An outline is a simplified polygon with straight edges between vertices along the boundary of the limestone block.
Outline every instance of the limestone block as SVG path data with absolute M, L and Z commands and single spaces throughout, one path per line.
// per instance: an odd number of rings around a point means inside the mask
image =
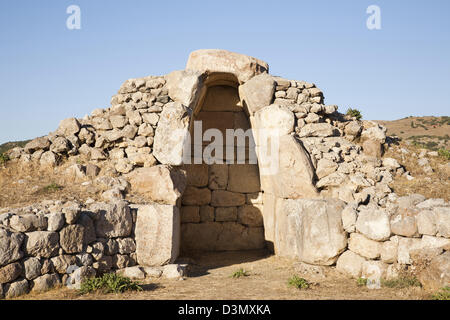
M 181 165 L 183 161 L 183 151 L 186 143 L 186 138 L 189 132 L 189 124 L 192 112 L 191 110 L 184 105 L 178 102 L 166 104 L 161 114 L 159 122 L 155 132 L 153 147 L 153 154 L 157 160 L 163 164 L 174 165 Z
M 200 207 L 198 206 L 182 206 L 181 209 L 181 223 L 199 223 L 200 221 Z
M 350 250 L 368 259 L 375 259 L 381 256 L 381 243 L 367 238 L 361 234 L 357 233 L 351 233 L 350 236 L 348 246 Z
M 275 88 L 276 84 L 273 77 L 267 74 L 262 74 L 254 77 L 239 87 L 239 94 L 241 98 L 245 102 L 248 109 L 246 111 L 251 115 L 252 115 L 259 110 L 271 104 L 274 98 Z
M 200 206 L 209 204 L 211 201 L 211 191 L 207 188 L 199 188 L 191 186 L 188 186 L 185 191 L 182 197 L 182 203 L 183 205 L 192 206 Z
M 383 241 L 389 239 L 391 232 L 389 220 L 389 214 L 385 211 L 381 209 L 365 208 L 360 210 L 356 224 L 356 230 L 364 235 L 370 239 L 378 241 Z
M 208 186 L 209 179 L 208 170 L 208 165 L 204 164 L 185 164 L 182 168 L 186 171 L 187 177 L 187 185 L 191 186 L 200 187 L 204 187 Z
M 237 208 L 235 207 L 217 207 L 215 210 L 215 220 L 218 222 L 233 222 L 237 221 Z
M 155 202 L 174 205 L 184 192 L 186 187 L 186 176 L 185 172 L 175 168 L 164 165 L 158 165 L 156 166 L 136 169 L 126 176 L 131 185 L 131 190 L 145 196 L 150 200 Z
M 237 210 L 238 218 L 238 222 L 244 225 L 250 226 L 253 227 L 261 227 L 264 225 L 263 220 L 263 207 L 264 206 L 255 204 L 256 205 L 246 205 L 238 207 L 238 212 Z
M 166 85 L 169 95 L 172 100 L 177 101 L 184 105 L 188 107 L 193 108 L 198 99 L 199 92 L 203 83 L 202 84 L 202 79 L 201 72 L 198 72 L 190 70 L 180 70 L 178 71 L 174 71 L 169 74 L 165 76 L 166 81 Z
M 306 263 L 320 265 L 331 265 L 335 263 L 340 253 L 344 251 L 347 246 L 347 236 L 342 226 L 341 213 L 345 205 L 342 201 L 333 199 L 323 200 L 297 199 L 299 200 L 286 199 L 277 202 L 277 214 L 275 248 L 277 253 L 283 256 L 297 257 L 302 261 Z
M 261 190 L 258 165 L 244 164 L 229 164 L 228 179 L 228 184 L 227 189 L 228 191 L 244 193 L 255 193 Z
M 245 194 L 238 193 L 222 190 L 215 190 L 212 192 L 211 201 L 211 206 L 216 207 L 227 207 L 240 206 L 245 204 L 246 199 Z
M 214 49 L 204 49 L 191 52 L 185 69 L 197 71 L 201 73 L 230 73 L 236 76 L 240 84 L 249 80 L 256 75 L 263 73 L 267 73 L 269 68 L 268 64 L 262 61 L 252 57 L 224 50 Z
M 156 266 L 173 263 L 179 254 L 180 236 L 180 214 L 177 206 L 157 204 L 151 204 L 149 205 L 143 205 L 138 207 L 135 233 L 137 261 L 141 266 Z
M 366 259 L 355 253 L 347 249 L 338 259 L 336 265 L 336 270 L 349 275 L 355 278 L 360 278 L 362 270 L 362 266 Z
M 213 190 L 221 189 L 222 190 L 226 189 L 228 184 L 228 174 L 229 166 L 225 164 L 214 164 L 210 166 L 209 167 L 209 182 L 208 187 Z

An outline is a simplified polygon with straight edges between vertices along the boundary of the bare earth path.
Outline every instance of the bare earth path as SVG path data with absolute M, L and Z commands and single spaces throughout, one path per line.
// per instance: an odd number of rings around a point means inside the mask
M 384 288 L 377 290 L 371 290 L 364 287 L 358 287 L 355 280 L 347 278 L 341 275 L 333 268 L 325 268 L 324 272 L 319 273 L 309 272 L 301 272 L 299 265 L 290 260 L 272 256 L 260 251 L 252 251 L 248 252 L 236 252 L 203 254 L 190 259 L 191 267 L 190 276 L 184 280 L 175 280 L 159 279 L 147 281 L 143 286 L 144 292 L 133 292 L 121 294 L 92 294 L 81 296 L 77 292 L 66 289 L 57 289 L 41 294 L 29 294 L 19 299 L 87 299 L 91 300 L 100 299 L 128 299 L 139 300 L 143 299 L 152 300 L 164 299 L 171 300 L 214 299 L 225 300 L 248 299 L 252 300 L 273 299 L 300 299 L 304 300 L 331 299 L 428 299 L 430 294 L 420 288 L 414 288 L 396 289 Z M 314 284 L 307 290 L 298 290 L 287 285 L 288 278 L 296 274 L 304 278 Z M 246 269 L 249 275 L 234 280 L 231 275 L 240 268 Z

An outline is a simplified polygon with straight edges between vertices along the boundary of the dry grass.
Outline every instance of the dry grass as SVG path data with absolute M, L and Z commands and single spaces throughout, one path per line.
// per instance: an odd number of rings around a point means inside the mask
M 418 158 L 411 155 L 414 153 L 419 154 L 421 150 L 420 148 L 413 146 L 409 146 L 402 142 L 400 146 L 410 151 L 410 154 L 403 154 L 392 148 L 385 153 L 385 157 L 391 157 L 397 159 L 415 179 L 409 181 L 404 177 L 396 177 L 391 186 L 396 193 L 401 196 L 417 193 L 421 194 L 428 198 L 442 198 L 449 202 L 450 198 L 450 170 L 449 161 L 441 157 L 428 157 L 430 164 L 434 171 L 432 174 L 425 173 L 421 167 L 417 164 Z
M 67 162 L 56 168 L 42 168 L 32 164 L 27 165 L 23 165 L 10 161 L 4 167 L 0 167 L 0 209 L 7 207 L 15 208 L 24 206 L 39 202 L 43 200 L 69 200 L 78 199 L 82 201 L 91 198 L 96 200 L 100 199 L 101 192 L 92 185 L 82 186 L 83 182 L 90 181 L 90 179 L 76 180 L 72 177 L 67 176 L 64 171 L 75 162 Z

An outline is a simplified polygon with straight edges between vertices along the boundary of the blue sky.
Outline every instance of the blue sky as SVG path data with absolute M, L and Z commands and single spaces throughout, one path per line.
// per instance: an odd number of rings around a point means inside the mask
M 0 143 L 44 135 L 56 129 L 60 120 L 69 117 L 82 117 L 98 107 L 108 107 L 110 99 L 127 78 L 165 74 L 171 71 L 184 68 L 189 52 L 203 48 L 220 48 L 254 56 L 270 63 L 270 73 L 292 79 L 313 82 L 324 91 L 326 104 L 338 104 L 342 113 L 349 107 L 361 109 L 365 119 L 396 119 L 412 115 L 449 115 L 450 105 L 450 1 L 357 0 L 327 1 L 264 1 L 236 0 L 218 1 L 210 0 L 158 1 L 130 0 L 126 1 L 86 0 L 16 0 L 0 2 Z M 81 30 L 66 29 L 67 7 L 74 4 L 81 8 Z M 374 4 L 381 8 L 381 30 L 368 30 L 366 7 Z

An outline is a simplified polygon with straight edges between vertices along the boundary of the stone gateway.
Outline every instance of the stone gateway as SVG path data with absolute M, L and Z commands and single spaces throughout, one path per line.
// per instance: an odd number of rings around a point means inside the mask
M 191 52 L 185 69 L 162 76 L 151 76 L 125 81 L 106 109 L 98 109 L 81 119 L 70 118 L 62 121 L 56 131 L 31 141 L 22 148 L 14 148 L 8 154 L 12 162 L 22 166 L 32 162 L 44 167 L 57 168 L 72 157 L 83 158 L 89 165 L 74 164 L 65 173 L 77 180 L 88 179 L 102 190 L 102 202 L 48 201 L 24 208 L 0 211 L 0 297 L 14 297 L 34 290 L 43 291 L 61 282 L 75 289 L 83 278 L 114 270 L 140 279 L 146 276 L 180 277 L 186 274 L 186 265 L 174 265 L 180 255 L 189 256 L 192 252 L 267 249 L 275 254 L 315 265 L 336 265 L 337 270 L 354 277 L 396 277 L 401 266 L 414 264 L 426 257 L 428 267 L 418 270 L 425 286 L 436 288 L 449 285 L 450 245 L 450 204 L 440 199 L 425 199 L 422 195 L 397 196 L 388 185 L 395 176 L 408 175 L 395 159 L 381 158 L 388 147 L 385 128 L 372 121 L 362 121 L 340 114 L 336 105 L 326 105 L 323 92 L 312 83 L 271 76 L 267 62 L 241 54 L 216 49 Z M 182 311 L 188 314 L 193 311 L 186 307 Z

